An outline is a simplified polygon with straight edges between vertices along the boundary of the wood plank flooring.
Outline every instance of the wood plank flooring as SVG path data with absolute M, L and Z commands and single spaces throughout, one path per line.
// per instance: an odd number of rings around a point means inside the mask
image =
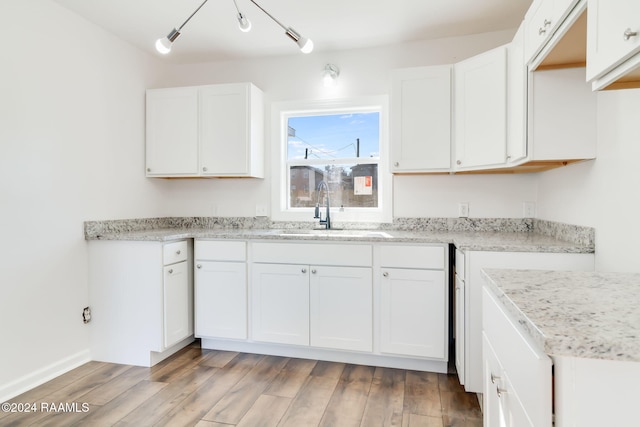
M 288 426 L 293 427 L 380 427 L 387 426 L 410 427 L 482 427 L 481 412 L 475 395 L 464 392 L 455 374 L 441 374 L 290 358 L 200 349 L 198 341 L 152 368 L 94 362 L 88 363 L 15 398 L 10 402 L 35 404 L 36 412 L 9 413 L 0 411 L 0 426 L 149 426 L 252 427 Z M 43 405 L 56 410 L 43 411 Z

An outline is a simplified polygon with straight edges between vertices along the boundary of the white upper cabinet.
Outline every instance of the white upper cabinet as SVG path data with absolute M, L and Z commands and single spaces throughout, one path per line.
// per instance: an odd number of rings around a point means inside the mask
M 391 169 L 393 173 L 449 171 L 451 161 L 451 65 L 444 66 L 420 67 L 397 70 L 393 72 L 392 83 L 391 144 Z
M 593 89 L 636 87 L 640 87 L 640 2 L 633 0 L 588 0 L 587 60 L 587 81 L 593 81 Z
M 549 54 L 566 34 L 586 6 L 586 0 L 535 0 L 529 9 L 525 17 L 525 62 L 533 64 L 535 68 L 543 58 Z M 567 55 L 572 58 L 576 53 L 573 48 L 567 48 L 561 47 L 562 62 L 567 62 Z M 572 34 L 570 38 L 580 39 L 580 36 Z M 575 59 L 571 59 L 572 63 L 576 63 Z M 572 39 L 569 44 L 574 44 Z M 579 55 L 583 58 L 584 54 Z M 576 7 L 579 2 L 580 6 Z M 584 58 L 580 61 L 584 62 Z
M 158 89 L 147 90 L 147 112 L 146 175 L 152 177 L 264 177 L 264 137 L 263 133 L 264 109 L 262 92 L 251 83 L 239 83 L 193 87 Z
M 512 41 L 507 48 L 507 163 L 519 161 L 527 156 L 527 121 L 526 117 L 527 113 L 527 71 L 524 60 L 524 22 L 516 33 Z
M 158 89 L 147 91 L 146 129 L 146 152 L 147 176 L 192 176 L 198 174 L 198 89 L 193 87 L 184 88 Z
M 454 170 L 477 169 L 504 164 L 506 160 L 506 130 L 507 48 L 502 46 L 455 64 L 454 69 L 454 121 L 455 159 Z

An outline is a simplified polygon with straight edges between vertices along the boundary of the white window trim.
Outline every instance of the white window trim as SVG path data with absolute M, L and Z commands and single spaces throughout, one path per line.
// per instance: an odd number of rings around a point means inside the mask
M 391 222 L 393 217 L 392 206 L 392 176 L 389 170 L 389 156 L 388 99 L 387 95 L 377 96 L 327 100 L 309 100 L 281 102 L 272 104 L 271 131 L 272 171 L 271 212 L 272 221 L 299 221 L 318 222 L 313 217 L 313 208 L 288 208 L 287 203 L 288 190 L 286 141 L 288 132 L 287 117 L 293 115 L 310 114 L 319 112 L 328 113 L 337 113 L 371 111 L 379 111 L 380 129 L 378 172 L 379 194 L 378 192 L 379 208 L 344 208 L 344 212 L 335 208 L 331 208 L 332 222 L 357 222 L 370 223 Z

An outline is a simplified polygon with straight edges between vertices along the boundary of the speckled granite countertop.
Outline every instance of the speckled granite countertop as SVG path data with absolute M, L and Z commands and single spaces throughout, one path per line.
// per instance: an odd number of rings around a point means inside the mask
M 640 274 L 595 272 L 573 272 L 488 269 L 482 272 L 487 284 L 512 316 L 544 351 L 551 356 L 563 356 L 640 362 Z
M 339 241 L 444 244 L 452 243 L 462 250 L 526 252 L 594 253 L 593 229 L 548 222 L 538 222 L 539 231 L 535 230 L 533 220 L 513 219 L 461 219 L 455 218 L 397 219 L 391 224 L 355 224 L 347 223 L 338 225 L 340 229 L 330 230 L 314 229 L 316 223 L 299 223 L 277 222 L 247 218 L 161 218 L 153 219 L 85 222 L 85 239 L 90 240 L 118 240 L 169 241 L 187 238 L 206 239 L 229 239 Z

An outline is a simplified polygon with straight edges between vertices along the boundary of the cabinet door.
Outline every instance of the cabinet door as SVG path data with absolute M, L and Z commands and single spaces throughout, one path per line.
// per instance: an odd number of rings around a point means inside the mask
M 249 84 L 230 84 L 222 85 L 207 86 L 200 89 L 200 168 L 202 175 L 232 175 L 237 176 L 249 173 L 250 138 L 249 113 Z
M 445 287 L 445 273 L 440 271 L 382 268 L 381 273 L 381 343 L 380 347 L 382 352 L 441 359 L 446 358 L 447 317 Z
M 525 60 L 528 64 L 542 48 L 550 36 L 553 28 L 558 23 L 554 21 L 554 0 L 536 0 L 531 5 L 525 17 Z
M 309 345 L 309 267 L 300 265 L 272 264 L 265 264 L 253 263 L 252 268 L 252 328 L 253 340 L 286 344 Z
M 589 0 L 588 4 L 587 43 L 587 80 L 589 81 L 602 75 L 640 51 L 640 2 L 625 0 Z M 634 36 L 630 36 L 634 32 L 638 33 Z
M 524 59 L 524 24 L 522 24 L 516 33 L 512 41 L 508 46 L 507 55 L 507 73 L 507 104 L 508 108 L 507 113 L 507 162 L 516 162 L 526 157 L 527 153 L 527 71 Z
M 168 348 L 190 335 L 189 326 L 189 293 L 188 264 L 186 260 L 182 262 L 164 267 L 164 347 Z
M 455 80 L 455 147 L 456 169 L 462 169 L 505 164 L 506 157 L 506 47 L 500 47 L 456 64 L 454 68 Z
M 483 389 L 483 425 L 488 427 L 499 426 L 507 426 L 505 410 L 501 401 L 502 394 L 501 381 L 503 381 L 503 371 L 495 352 L 486 336 L 483 334 L 482 340 L 483 346 L 483 368 L 484 372 Z
M 450 169 L 451 135 L 451 66 L 421 67 L 394 71 L 392 83 L 391 142 L 391 171 L 396 172 L 412 172 Z
M 460 383 L 464 386 L 464 345 L 465 341 L 464 314 L 464 294 L 465 292 L 463 279 L 456 271 L 455 284 L 455 364 Z
M 247 283 L 246 264 L 242 262 L 206 262 L 197 262 L 195 280 L 196 294 L 195 305 L 195 333 L 197 337 L 247 339 Z
M 315 266 L 311 266 L 310 289 L 310 344 L 314 346 L 339 349 L 371 352 L 373 327 L 372 312 L 372 273 L 370 268 Z
M 198 174 L 198 88 L 188 87 L 186 88 L 177 88 L 148 90 L 146 96 L 146 168 L 147 176 L 170 176 L 193 175 Z

